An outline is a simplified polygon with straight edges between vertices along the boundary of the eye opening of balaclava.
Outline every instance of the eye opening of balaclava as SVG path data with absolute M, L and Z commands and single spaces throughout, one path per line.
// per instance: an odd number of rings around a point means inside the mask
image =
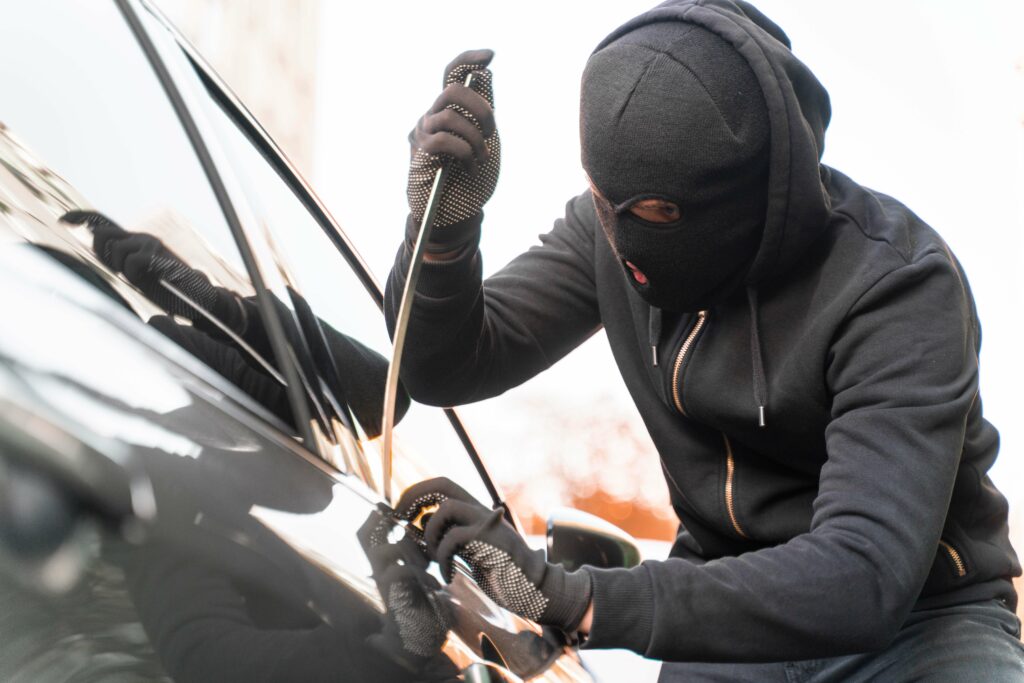
M 760 244 L 767 209 L 769 129 L 768 112 L 756 78 L 746 61 L 722 38 L 702 27 L 679 21 L 650 23 L 626 34 L 592 55 L 583 74 L 581 105 L 581 141 L 583 164 L 591 182 L 595 207 L 608 241 L 638 294 L 652 306 L 674 311 L 694 311 L 709 307 L 742 284 Z M 630 209 L 643 199 L 660 199 L 679 206 L 679 219 L 664 223 L 651 222 L 633 214 Z

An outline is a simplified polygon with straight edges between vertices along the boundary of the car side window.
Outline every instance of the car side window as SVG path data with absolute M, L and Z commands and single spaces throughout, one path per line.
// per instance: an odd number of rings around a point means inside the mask
M 18 20 L 0 23 L 0 234 L 0 241 L 44 251 L 235 384 L 290 429 L 290 410 L 282 380 L 274 365 L 251 283 L 230 230 L 195 153 L 167 97 L 115 3 L 40 1 L 18 4 Z
M 382 476 L 379 453 L 384 380 L 391 351 L 382 313 L 349 263 L 326 234 L 324 228 L 305 206 L 288 173 L 239 122 L 240 115 L 210 81 L 204 79 L 206 113 L 256 215 L 260 230 L 288 287 L 292 304 L 301 318 L 301 309 L 307 309 L 318 329 L 305 330 L 323 387 L 335 403 L 344 404 L 354 418 L 349 426 L 370 466 L 369 471 L 352 470 L 379 491 Z M 487 490 L 442 410 L 414 404 L 403 410 L 395 430 L 395 490 L 431 476 L 447 476 L 458 481 L 483 502 L 491 502 Z M 317 345 L 325 350 L 317 355 Z

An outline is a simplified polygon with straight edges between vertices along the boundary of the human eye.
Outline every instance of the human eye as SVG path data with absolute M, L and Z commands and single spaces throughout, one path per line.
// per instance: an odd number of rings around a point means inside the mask
M 650 223 L 661 224 L 673 223 L 679 220 L 681 216 L 681 212 L 679 208 L 675 203 L 662 199 L 653 198 L 641 200 L 631 205 L 628 210 L 635 216 Z

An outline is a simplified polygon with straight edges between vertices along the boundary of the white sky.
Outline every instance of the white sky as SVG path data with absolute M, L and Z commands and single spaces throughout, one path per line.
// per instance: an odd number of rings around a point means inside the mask
M 763 0 L 755 4 L 789 33 L 796 54 L 812 68 L 832 95 L 833 114 L 824 161 L 866 185 L 897 197 L 935 227 L 956 251 L 970 278 L 985 331 L 981 388 L 987 415 L 1003 434 L 1003 452 L 994 471 L 997 483 L 1024 511 L 1024 428 L 1014 409 L 1021 406 L 1020 316 L 1024 287 L 1016 276 L 1024 267 L 1024 40 L 1024 3 L 989 0 L 958 4 L 948 0 Z M 583 65 L 597 41 L 623 21 L 651 6 L 637 0 L 477 3 L 409 0 L 389 3 L 386 15 L 378 3 L 322 3 L 313 183 L 382 281 L 404 230 L 407 132 L 440 91 L 443 66 L 464 48 L 494 48 L 496 113 L 503 144 L 500 186 L 487 208 L 482 245 L 486 272 L 492 272 L 530 245 L 562 213 L 565 202 L 586 186 L 578 160 L 578 87 Z M 550 371 L 499 399 L 502 413 L 487 403 L 462 410 L 495 470 L 502 471 L 502 455 L 518 463 L 508 437 L 530 428 L 522 406 L 548 400 L 551 410 L 581 411 L 611 404 L 633 410 L 602 336 L 598 336 Z

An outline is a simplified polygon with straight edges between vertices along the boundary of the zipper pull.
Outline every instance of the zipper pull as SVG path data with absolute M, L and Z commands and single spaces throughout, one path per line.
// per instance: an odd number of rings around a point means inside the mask
M 658 367 L 658 343 L 659 345 L 662 329 L 662 311 L 656 307 L 652 306 L 649 309 L 649 343 L 651 347 L 652 355 L 652 363 L 653 367 Z

